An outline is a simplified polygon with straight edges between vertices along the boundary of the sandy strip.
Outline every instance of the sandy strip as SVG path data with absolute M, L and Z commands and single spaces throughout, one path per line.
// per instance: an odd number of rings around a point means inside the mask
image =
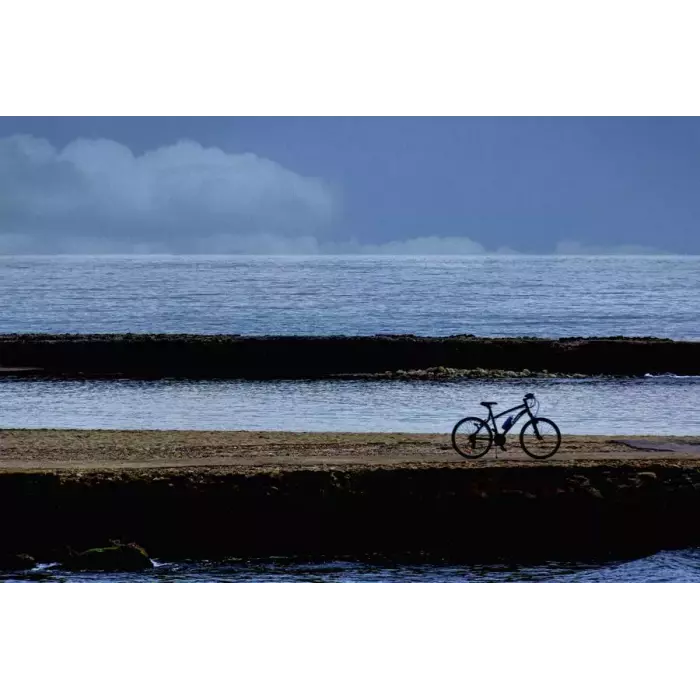
M 367 433 L 309 433 L 234 431 L 125 431 L 99 430 L 0 430 L 0 469 L 6 471 L 46 468 L 88 469 L 95 468 L 221 468 L 246 470 L 257 467 L 274 467 L 288 469 L 316 469 L 325 467 L 354 468 L 370 466 L 393 468 L 403 466 L 419 467 L 444 466 L 475 468 L 494 466 L 587 466 L 603 462 L 643 467 L 650 460 L 671 464 L 700 462 L 697 447 L 700 437 L 634 436 L 564 436 L 560 450 L 553 458 L 545 461 L 532 460 L 520 449 L 517 436 L 508 443 L 506 452 L 491 450 L 487 456 L 478 460 L 464 460 L 452 450 L 449 434 Z M 650 446 L 674 443 L 676 451 L 641 450 L 622 444 L 624 440 L 638 441 L 643 438 Z

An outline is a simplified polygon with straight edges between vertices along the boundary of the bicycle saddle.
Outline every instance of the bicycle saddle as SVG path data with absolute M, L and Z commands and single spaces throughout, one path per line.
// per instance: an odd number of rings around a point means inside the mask
M 485 402 L 481 402 L 481 405 L 486 407 L 494 405 L 497 405 L 497 402 L 493 402 L 483 401 Z

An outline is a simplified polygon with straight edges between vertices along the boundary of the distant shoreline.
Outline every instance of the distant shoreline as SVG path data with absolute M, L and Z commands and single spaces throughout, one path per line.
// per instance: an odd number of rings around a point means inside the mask
M 0 334 L 0 376 L 75 378 L 294 379 L 417 379 L 581 377 L 590 376 L 642 376 L 652 374 L 700 375 L 700 341 L 679 341 L 648 337 L 568 338 L 552 339 L 528 337 L 499 338 L 464 335 L 441 337 L 406 335 L 342 336 L 260 336 L 169 334 L 88 334 L 84 335 L 26 334 Z

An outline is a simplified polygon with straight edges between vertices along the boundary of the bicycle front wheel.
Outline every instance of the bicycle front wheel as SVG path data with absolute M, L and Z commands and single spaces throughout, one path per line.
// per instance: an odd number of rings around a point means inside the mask
M 458 422 L 454 427 L 452 433 L 452 444 L 454 449 L 462 456 L 468 459 L 475 459 L 480 457 L 487 453 L 491 446 L 493 441 L 493 437 L 492 430 L 485 421 L 480 418 L 474 417 L 466 417 Z
M 561 434 L 559 429 L 553 421 L 545 418 L 534 418 L 524 425 L 520 434 L 520 443 L 523 450 L 531 457 L 535 459 L 546 459 L 554 455 L 557 451 L 561 443 Z

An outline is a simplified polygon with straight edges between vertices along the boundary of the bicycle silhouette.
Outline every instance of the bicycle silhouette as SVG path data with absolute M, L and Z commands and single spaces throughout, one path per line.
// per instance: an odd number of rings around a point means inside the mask
M 497 402 L 481 402 L 488 410 L 489 414 L 487 418 L 467 417 L 457 422 L 452 431 L 452 445 L 459 454 L 468 459 L 476 459 L 486 454 L 495 442 L 496 449 L 506 450 L 506 436 L 522 416 L 528 415 L 529 419 L 522 428 L 520 434 L 520 445 L 526 454 L 535 459 L 547 459 L 556 453 L 561 443 L 561 433 L 556 424 L 548 418 L 537 417 L 539 402 L 533 393 L 528 393 L 521 404 L 496 415 L 493 414 L 492 408 Z M 510 416 L 502 425 L 502 432 L 499 433 L 496 423 L 497 418 L 520 411 L 515 417 Z

